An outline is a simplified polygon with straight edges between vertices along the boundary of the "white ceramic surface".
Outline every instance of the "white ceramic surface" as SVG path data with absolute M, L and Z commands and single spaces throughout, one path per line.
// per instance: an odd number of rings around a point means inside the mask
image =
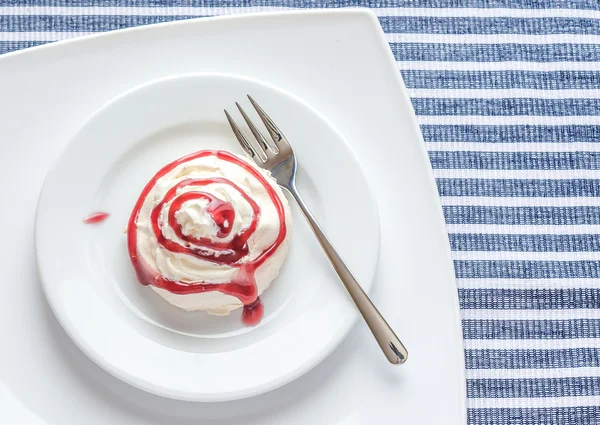
M 268 85 L 248 79 L 218 74 L 190 74 L 154 81 L 123 94 L 96 113 L 75 136 L 49 172 L 41 192 L 36 219 L 36 249 L 41 279 L 49 302 L 61 325 L 82 350 L 109 372 L 133 385 L 159 395 L 191 401 L 224 401 L 256 395 L 287 383 L 317 364 L 338 345 L 354 323 L 358 314 L 292 198 L 292 244 L 281 274 L 261 297 L 265 311 L 262 322 L 253 328 L 242 325 L 241 309 L 223 318 L 200 312 L 185 312 L 168 304 L 149 288 L 139 285 L 129 260 L 123 228 L 143 187 L 160 167 L 182 156 L 203 149 L 220 149 L 243 154 L 225 118 L 223 108 L 231 108 L 238 99 L 243 105 L 246 93 L 250 93 L 270 114 L 291 142 L 299 162 L 298 187 L 366 291 L 370 288 L 376 267 L 379 244 L 379 227 L 375 204 L 358 161 L 340 135 L 321 116 L 300 101 Z M 101 223 L 85 224 L 81 219 L 96 211 L 110 212 L 110 217 Z
M 265 14 L 187 21 L 134 29 L 49 45 L 0 57 L 0 173 L 5 207 L 0 210 L 3 227 L 2 261 L 5 281 L 0 306 L 0 333 L 6 343 L 0 353 L 0 424 L 161 424 L 186 425 L 199 423 L 262 425 L 407 423 L 465 425 L 466 419 L 463 349 L 455 282 L 443 217 L 434 180 L 410 102 L 375 16 L 365 11 L 317 11 L 311 12 Z M 33 243 L 33 222 L 38 195 L 49 166 L 84 122 L 97 109 L 126 90 L 155 79 L 190 72 L 219 72 L 240 74 L 266 81 L 298 96 L 326 116 L 358 155 L 377 201 L 381 230 L 380 255 L 371 296 L 411 351 L 409 361 L 401 367 L 389 366 L 360 320 L 345 342 L 318 366 L 294 382 L 260 396 L 226 403 L 188 403 L 152 396 L 112 377 L 82 354 L 60 328 L 48 306 L 37 275 Z

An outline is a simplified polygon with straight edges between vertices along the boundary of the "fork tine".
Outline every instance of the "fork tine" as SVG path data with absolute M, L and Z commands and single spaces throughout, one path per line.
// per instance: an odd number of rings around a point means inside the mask
M 269 116 L 255 100 L 249 95 L 247 95 L 248 98 L 261 119 L 268 131 L 272 139 L 275 143 L 279 149 L 279 145 L 286 145 L 287 148 L 292 149 L 287 139 Z
M 237 107 L 251 131 L 259 145 L 265 157 L 265 162 L 268 156 L 268 150 L 272 149 L 274 153 L 278 151 L 273 150 L 271 146 L 263 135 L 246 113 L 238 102 L 235 103 Z
M 225 114 L 235 136 L 241 146 L 246 153 L 253 159 L 257 162 L 257 155 L 240 129 L 228 112 L 227 110 L 224 110 Z

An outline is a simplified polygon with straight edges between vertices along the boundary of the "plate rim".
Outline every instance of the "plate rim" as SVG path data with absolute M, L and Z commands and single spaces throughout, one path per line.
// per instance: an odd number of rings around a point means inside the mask
M 45 175 L 37 200 L 34 221 L 34 248 L 37 270 L 43 292 L 54 316 L 64 331 L 78 348 L 82 352 L 103 370 L 127 384 L 152 394 L 177 400 L 196 402 L 223 402 L 239 400 L 254 397 L 281 387 L 301 377 L 325 360 L 347 338 L 359 319 L 359 311 L 353 307 L 353 316 L 344 323 L 344 327 L 316 354 L 289 372 L 262 385 L 243 390 L 230 391 L 226 393 L 205 393 L 176 391 L 156 386 L 120 368 L 114 367 L 110 362 L 106 362 L 98 352 L 89 347 L 84 338 L 78 336 L 79 331 L 73 327 L 60 311 L 44 277 L 40 262 L 39 221 L 42 195 L 47 186 L 49 178 L 66 152 L 75 144 L 82 130 L 92 122 L 98 115 L 124 98 L 155 85 L 182 79 L 209 78 L 213 77 L 247 81 L 267 88 L 291 99 L 311 112 L 314 117 L 322 121 L 337 138 L 345 145 L 347 153 L 351 156 L 358 166 L 357 170 L 368 190 L 368 198 L 376 219 L 374 225 L 376 229 L 375 239 L 376 249 L 372 273 L 368 282 L 368 287 L 364 289 L 366 293 L 372 291 L 379 264 L 381 245 L 381 227 L 379 217 L 379 210 L 371 183 L 365 172 L 358 155 L 334 124 L 310 104 L 295 94 L 269 83 L 253 77 L 223 72 L 187 72 L 167 76 L 147 81 L 129 88 L 102 105 L 87 116 L 53 160 Z
M 26 55 L 30 53 L 80 43 L 78 42 L 100 39 L 116 34 L 137 33 L 149 28 L 158 28 L 162 27 L 167 28 L 172 26 L 191 25 L 201 23 L 211 23 L 220 21 L 239 20 L 254 20 L 263 18 L 296 16 L 309 15 L 345 15 L 368 16 L 374 24 L 376 31 L 380 30 L 379 22 L 376 15 L 371 8 L 350 6 L 350 7 L 331 9 L 324 8 L 304 9 L 297 9 L 291 8 L 279 10 L 272 10 L 252 12 L 246 12 L 206 16 L 202 16 L 181 20 L 176 20 L 168 22 L 162 22 L 146 25 L 142 25 L 119 29 L 77 36 L 70 38 L 55 40 L 43 44 L 5 53 L 0 56 L 0 65 L 3 60 Z

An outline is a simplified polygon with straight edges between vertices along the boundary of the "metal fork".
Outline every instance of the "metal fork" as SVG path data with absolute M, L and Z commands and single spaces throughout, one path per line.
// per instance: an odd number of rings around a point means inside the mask
M 407 350 L 372 302 L 336 251 L 329 240 L 300 196 L 295 183 L 297 161 L 290 144 L 286 138 L 272 120 L 250 95 L 247 96 L 269 133 L 271 140 L 265 138 L 237 101 L 236 105 L 256 140 L 251 143 L 244 135 L 229 113 L 225 110 L 226 117 L 238 141 L 245 152 L 259 167 L 269 170 L 280 186 L 288 191 L 297 202 L 318 240 L 370 329 L 389 362 L 400 365 L 406 361 L 408 354 Z

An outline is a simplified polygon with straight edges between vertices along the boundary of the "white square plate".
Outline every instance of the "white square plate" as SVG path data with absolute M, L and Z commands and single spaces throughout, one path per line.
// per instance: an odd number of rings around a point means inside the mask
M 0 333 L 5 338 L 0 356 L 0 422 L 15 424 L 186 424 L 212 419 L 218 423 L 230 423 L 243 414 L 243 424 L 367 424 L 384 422 L 466 424 L 463 348 L 454 275 L 443 217 L 430 167 L 409 99 L 375 16 L 368 12 L 347 10 L 264 14 L 195 20 L 132 29 L 48 45 L 0 57 L 0 166 L 4 200 L 0 215 L 3 231 L 4 292 L 0 305 Z M 214 404 L 187 403 L 164 399 L 141 392 L 106 374 L 76 349 L 57 324 L 44 299 L 36 272 L 32 228 L 37 197 L 45 174 L 53 159 L 90 114 L 121 92 L 148 81 L 179 73 L 218 72 L 239 74 L 269 82 L 302 98 L 335 125 L 359 157 L 378 204 L 381 228 L 380 258 L 372 297 L 409 348 L 410 360 L 400 368 L 388 365 L 362 322 L 327 360 L 300 379 L 276 391 L 246 400 Z

